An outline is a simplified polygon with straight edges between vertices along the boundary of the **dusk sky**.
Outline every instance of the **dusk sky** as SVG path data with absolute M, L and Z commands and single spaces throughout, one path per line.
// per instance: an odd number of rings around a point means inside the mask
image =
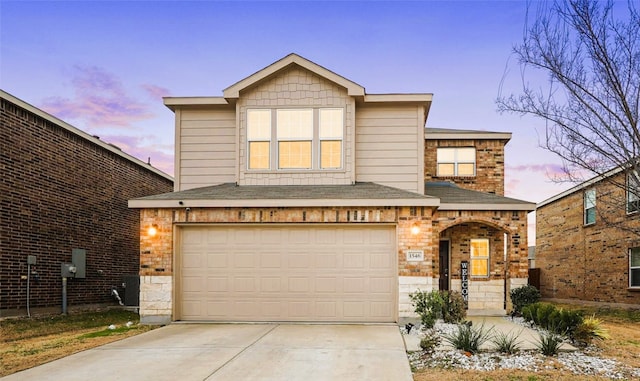
M 340 2 L 100 1 L 20 1 L 0 0 L 0 87 L 5 91 L 145 161 L 150 157 L 152 165 L 173 175 L 174 114 L 162 104 L 162 96 L 221 96 L 223 89 L 291 53 L 296 53 L 365 87 L 367 93 L 433 93 L 433 103 L 426 127 L 513 132 L 506 150 L 506 195 L 533 202 L 539 202 L 568 188 L 569 184 L 553 184 L 549 178 L 559 169 L 559 159 L 538 147 L 538 135 L 544 132 L 544 121 L 497 113 L 495 102 L 501 88 L 505 94 L 519 91 L 521 84 L 520 69 L 510 51 L 522 38 L 527 6 L 526 1 L 416 1 Z M 544 81 L 544 75 L 530 73 L 529 82 Z M 530 245 L 534 244 L 534 220 L 530 218 Z

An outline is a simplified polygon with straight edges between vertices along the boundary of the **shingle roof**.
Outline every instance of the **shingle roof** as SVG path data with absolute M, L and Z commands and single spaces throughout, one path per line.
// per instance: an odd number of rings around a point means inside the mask
M 444 129 L 445 128 L 425 128 L 425 140 L 436 139 L 487 139 L 492 140 L 496 139 L 501 140 L 510 140 L 512 135 L 511 133 L 507 132 L 486 131 L 478 130 L 445 129 Z
M 263 206 L 267 207 L 290 206 L 408 206 L 435 206 L 439 204 L 437 198 L 369 182 L 358 182 L 352 185 L 297 185 L 275 186 L 240 186 L 230 183 L 156 195 L 134 199 L 130 201 L 129 207 L 184 206 L 204 207 L 225 206 L 253 207 Z
M 440 199 L 440 210 L 524 210 L 531 211 L 535 210 L 535 203 L 520 200 L 489 193 L 482 192 L 461 188 L 455 184 L 450 182 L 425 182 L 425 194 Z

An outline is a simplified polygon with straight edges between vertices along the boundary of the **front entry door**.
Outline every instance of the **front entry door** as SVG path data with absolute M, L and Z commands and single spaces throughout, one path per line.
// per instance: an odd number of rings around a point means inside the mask
M 449 290 L 449 241 L 440 241 L 439 244 L 439 290 Z

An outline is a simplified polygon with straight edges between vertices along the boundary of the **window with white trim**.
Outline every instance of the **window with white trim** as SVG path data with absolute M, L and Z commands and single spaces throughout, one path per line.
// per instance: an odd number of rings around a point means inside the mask
M 640 211 L 640 184 L 638 184 L 638 175 L 635 171 L 631 171 L 627 173 L 626 204 L 626 213 L 632 213 Z
M 447 147 L 445 148 L 437 148 L 437 176 L 446 177 L 454 177 L 475 176 L 476 172 L 476 149 L 473 147 Z
M 470 273 L 472 277 L 489 277 L 489 239 L 470 239 L 470 265 L 471 269 Z
M 247 111 L 247 115 L 248 165 L 248 169 L 270 169 L 270 164 L 271 127 L 271 110 L 267 109 L 254 109 Z
M 280 109 L 247 109 L 247 169 L 252 170 L 335 170 L 343 168 L 343 160 L 344 148 L 343 140 L 344 134 L 344 110 L 340 108 L 284 108 Z
M 342 167 L 343 127 L 343 109 L 319 109 L 319 121 L 320 169 L 338 169 Z
M 639 247 L 629 249 L 629 287 L 636 287 L 640 288 L 640 247 Z
M 596 223 L 596 192 L 595 188 L 585 190 L 584 195 L 584 225 L 588 225 Z
M 276 131 L 278 146 L 278 169 L 312 169 L 313 122 L 313 109 L 278 109 L 276 115 L 277 120 Z

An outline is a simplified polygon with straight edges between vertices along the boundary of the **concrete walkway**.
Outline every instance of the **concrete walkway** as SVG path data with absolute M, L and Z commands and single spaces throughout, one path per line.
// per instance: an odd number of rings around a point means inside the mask
M 32 380 L 62 380 L 66 381 L 103 380 L 128 380 L 145 381 L 178 380 L 182 381 L 291 380 L 317 381 L 324 380 L 379 380 L 412 381 L 412 376 L 402 337 L 398 325 L 320 325 L 298 324 L 173 324 L 146 333 L 86 351 L 2 378 L 3 381 Z
M 537 345 L 539 341 L 539 333 L 533 329 L 514 323 L 510 319 L 500 316 L 471 316 L 467 319 L 472 322 L 474 327 L 478 327 L 484 324 L 484 330 L 490 329 L 494 332 L 501 332 L 505 334 L 518 334 L 519 346 L 521 350 L 528 350 L 537 349 Z M 419 345 L 420 341 L 420 337 L 416 335 L 403 335 L 407 351 L 417 351 L 421 350 Z M 577 349 L 569 344 L 563 343 L 560 349 L 564 351 L 574 351 Z M 447 342 L 444 339 L 438 348 L 442 350 L 452 349 L 451 345 Z M 494 348 L 494 344 L 489 341 L 479 347 L 483 350 L 490 350 Z

